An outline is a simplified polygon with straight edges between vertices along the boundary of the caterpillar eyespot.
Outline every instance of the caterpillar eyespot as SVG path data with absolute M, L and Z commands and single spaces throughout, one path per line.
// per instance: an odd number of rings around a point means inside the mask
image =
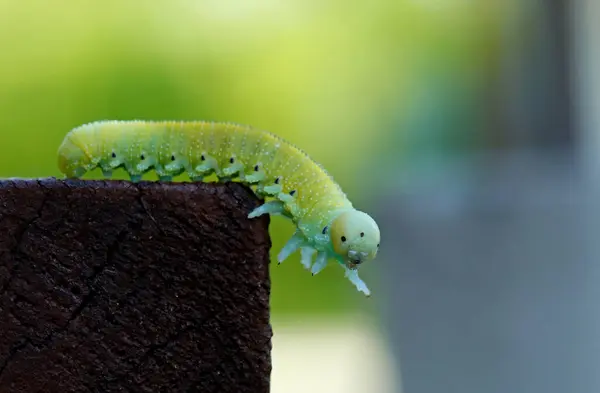
M 334 259 L 345 271 L 345 275 L 358 290 L 369 296 L 370 291 L 358 275 L 358 267 L 376 258 L 379 248 L 380 232 L 376 222 L 367 214 L 354 208 L 341 188 L 321 165 L 312 160 L 304 151 L 269 132 L 238 124 L 200 121 L 135 121 L 100 121 L 82 125 L 68 132 L 58 150 L 58 164 L 61 171 L 67 178 L 77 178 L 99 166 L 107 178 L 115 168 L 122 167 L 128 172 L 132 181 L 139 181 L 146 172 L 154 170 L 161 180 L 168 180 L 185 172 L 194 182 L 214 173 L 222 181 L 236 180 L 257 186 L 256 192 L 267 201 L 247 215 L 251 219 L 265 214 L 278 215 L 289 218 L 296 227 L 296 231 L 276 257 L 280 263 L 296 251 L 301 250 L 301 262 L 314 275 L 323 270 L 330 259 Z M 164 149 L 174 149 L 171 154 L 164 155 Z

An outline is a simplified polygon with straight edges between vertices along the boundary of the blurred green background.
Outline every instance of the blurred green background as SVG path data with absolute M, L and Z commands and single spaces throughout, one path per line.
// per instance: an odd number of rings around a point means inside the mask
M 511 8 L 503 3 L 474 2 L 398 1 L 351 2 L 343 1 L 105 1 L 100 2 L 0 0 L 0 14 L 0 177 L 33 177 L 60 176 L 56 164 L 56 150 L 65 134 L 76 125 L 100 119 L 195 119 L 233 121 L 272 131 L 300 146 L 328 169 L 358 207 L 368 211 L 376 197 L 413 157 L 431 153 L 441 158 L 485 142 L 477 131 L 482 124 L 482 95 L 489 86 L 484 83 L 495 71 L 498 41 L 498 24 Z M 366 307 L 368 303 L 343 277 L 343 272 L 334 265 L 315 278 L 303 270 L 296 255 L 279 267 L 272 265 L 274 316 L 292 313 L 342 313 Z M 273 257 L 293 232 L 293 227 L 277 217 L 272 221 Z M 376 276 L 370 275 L 370 288 L 377 293 Z M 363 269 L 376 271 L 376 264 Z

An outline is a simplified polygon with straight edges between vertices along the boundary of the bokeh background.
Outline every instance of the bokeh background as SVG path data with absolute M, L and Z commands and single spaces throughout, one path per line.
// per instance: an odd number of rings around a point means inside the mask
M 277 1 L 273 0 L 135 1 L 0 0 L 0 177 L 57 177 L 56 150 L 65 134 L 76 125 L 100 119 L 165 119 L 233 121 L 272 131 L 298 145 L 329 170 L 357 207 L 373 214 L 382 228 L 381 257 L 361 273 L 374 295 L 368 300 L 356 291 L 334 264 L 314 278 L 303 270 L 296 255 L 272 270 L 273 392 L 474 393 L 596 393 L 600 391 L 599 289 L 598 194 L 600 174 L 600 3 L 595 0 L 499 0 Z M 281 218 L 272 219 L 273 258 L 294 230 Z

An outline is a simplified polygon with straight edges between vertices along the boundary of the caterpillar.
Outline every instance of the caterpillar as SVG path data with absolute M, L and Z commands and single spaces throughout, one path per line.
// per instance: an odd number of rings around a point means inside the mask
M 192 181 L 200 181 L 213 174 L 221 181 L 240 181 L 250 186 L 257 196 L 266 201 L 247 215 L 251 219 L 266 214 L 279 215 L 291 220 L 296 230 L 277 255 L 279 265 L 299 249 L 301 263 L 314 276 L 323 270 L 330 259 L 336 260 L 345 272 L 345 277 L 361 292 L 370 297 L 370 291 L 358 274 L 359 267 L 375 258 L 380 248 L 380 231 L 374 219 L 366 213 L 355 209 L 341 188 L 327 171 L 299 148 L 270 132 L 234 123 L 199 121 L 182 121 L 106 120 L 81 125 L 68 132 L 58 150 L 58 166 L 66 178 L 80 178 L 86 173 L 99 167 L 106 178 L 111 178 L 114 169 L 124 168 L 133 182 L 139 182 L 145 173 L 154 170 L 160 181 L 172 181 L 174 177 L 186 173 Z

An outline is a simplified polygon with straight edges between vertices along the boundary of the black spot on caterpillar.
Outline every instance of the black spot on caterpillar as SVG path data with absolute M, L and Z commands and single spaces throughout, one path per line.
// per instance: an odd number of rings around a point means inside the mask
M 301 250 L 301 263 L 315 275 L 324 269 L 329 259 L 334 258 L 344 268 L 346 277 L 361 291 L 368 295 L 370 291 L 358 275 L 358 266 L 375 258 L 379 250 L 380 233 L 376 222 L 367 214 L 354 208 L 340 187 L 321 165 L 312 160 L 305 152 L 272 133 L 239 124 L 198 121 L 188 122 L 164 121 L 99 121 L 76 127 L 67 134 L 58 151 L 58 167 L 67 177 L 76 178 L 99 166 L 106 177 L 110 177 L 114 169 L 122 167 L 129 173 L 132 181 L 139 181 L 144 173 L 153 169 L 162 180 L 169 180 L 185 172 L 195 182 L 213 174 L 222 180 L 236 179 L 253 186 L 259 196 L 269 200 L 247 215 L 252 218 L 265 214 L 281 215 L 290 219 L 296 226 L 296 231 L 278 255 L 279 264 L 297 250 Z

